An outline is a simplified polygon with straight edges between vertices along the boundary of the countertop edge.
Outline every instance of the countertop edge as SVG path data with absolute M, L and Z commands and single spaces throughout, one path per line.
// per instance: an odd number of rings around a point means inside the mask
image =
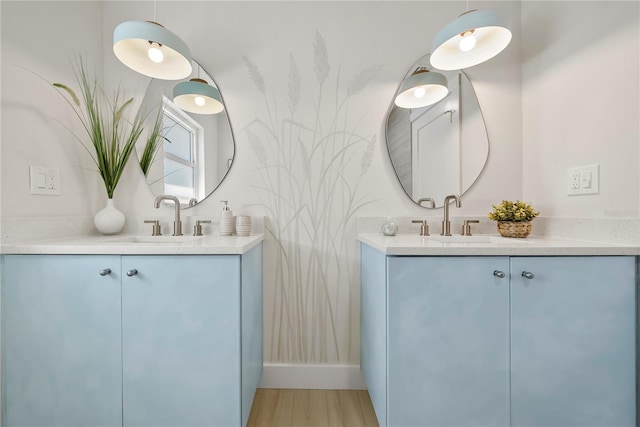
M 421 241 L 417 235 L 415 243 L 411 245 L 403 244 L 400 239 L 396 241 L 391 237 L 373 234 L 359 234 L 357 237 L 359 241 L 389 256 L 640 256 L 640 246 L 600 243 L 584 241 L 537 237 L 525 243 L 521 241 L 514 241 L 514 246 L 488 244 L 441 243 L 429 240 L 427 246 L 419 245 Z M 411 235 L 403 235 L 405 241 Z
M 213 235 L 195 243 L 137 243 L 110 241 L 119 237 L 87 236 L 67 239 L 0 245 L 0 255 L 135 255 L 243 255 L 264 240 L 264 234 L 257 234 L 245 237 L 231 236 L 218 237 Z M 119 236 L 123 239 L 127 236 Z

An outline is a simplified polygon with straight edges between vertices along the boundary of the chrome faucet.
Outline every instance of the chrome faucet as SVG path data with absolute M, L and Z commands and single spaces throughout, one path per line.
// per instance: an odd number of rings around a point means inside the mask
M 173 236 L 183 236 L 182 230 L 182 226 L 180 216 L 180 202 L 178 198 L 174 196 L 168 195 L 159 195 L 155 200 L 155 209 L 159 208 L 162 200 L 169 200 L 174 202 L 175 206 L 174 231 Z
M 451 200 L 455 200 L 456 204 L 456 207 L 460 208 L 461 204 L 460 195 L 447 195 L 444 200 L 444 219 L 442 223 L 442 231 L 441 236 L 451 236 L 451 226 L 449 218 L 449 204 Z
M 427 197 L 425 198 L 421 198 L 417 200 L 417 204 L 420 205 L 424 202 L 429 202 L 431 206 L 430 207 L 430 208 L 435 209 L 435 202 L 433 198 Z

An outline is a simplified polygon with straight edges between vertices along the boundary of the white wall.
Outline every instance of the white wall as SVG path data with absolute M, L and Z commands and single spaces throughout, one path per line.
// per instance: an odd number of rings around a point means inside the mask
M 227 199 L 236 214 L 266 215 L 269 232 L 265 247 L 265 361 L 270 362 L 358 364 L 359 358 L 359 271 L 354 219 L 359 215 L 423 216 L 428 212 L 409 201 L 393 173 L 384 140 L 384 120 L 400 81 L 417 58 L 427 53 L 436 30 L 465 10 L 466 3 L 449 1 L 367 2 L 157 2 L 157 20 L 181 36 L 190 47 L 194 58 L 213 76 L 226 101 L 237 144 L 236 159 L 227 179 L 209 199 L 184 213 L 218 219 L 221 199 Z M 491 150 L 485 173 L 463 198 L 463 207 L 452 214 L 484 215 L 498 199 L 522 197 L 521 145 L 520 2 L 476 2 L 475 6 L 503 8 L 513 17 L 514 40 L 507 50 L 490 62 L 469 69 L 488 127 Z M 100 23 L 100 7 L 93 3 L 66 3 L 60 26 L 31 25 L 39 7 L 31 3 L 3 4 L 3 81 L 23 82 L 18 74 L 4 75 L 5 64 L 22 55 L 26 63 L 49 75 L 50 62 L 65 70 L 66 61 L 58 58 L 37 59 L 47 49 L 35 43 L 42 36 L 52 41 L 60 38 L 69 55 L 84 48 L 87 38 L 102 46 L 105 85 L 113 88 L 120 80 L 129 88 L 143 95 L 147 81 L 120 64 L 110 52 L 113 27 L 124 20 L 152 20 L 153 6 L 150 2 L 103 2 Z M 93 215 L 105 201 L 97 187 L 84 186 L 72 163 L 78 152 L 53 150 L 48 144 L 63 145 L 64 131 L 49 133 L 55 123 L 42 119 L 48 138 L 32 138 L 30 150 L 17 152 L 6 143 L 21 138 L 22 127 L 6 126 L 3 115 L 2 139 L 3 159 L 3 201 L 20 201 L 17 208 L 3 208 L 2 216 L 37 216 L 49 211 L 58 215 Z M 65 198 L 39 198 L 29 196 L 25 186 L 4 185 L 7 181 L 26 180 L 21 168 L 5 168 L 5 163 L 37 161 L 63 170 Z M 115 194 L 116 203 L 126 214 L 148 219 L 171 214 L 153 209 L 153 195 L 132 162 Z M 41 102 L 44 90 L 36 90 L 27 102 L 29 114 L 2 99 L 3 114 L 7 109 L 13 120 L 28 124 L 36 117 L 62 110 L 55 101 Z M 5 34 L 20 34 L 27 25 L 31 34 L 26 43 L 17 37 L 11 50 L 4 50 Z M 19 97 L 18 88 L 11 90 L 9 100 Z M 81 23 L 91 27 L 91 31 L 75 27 Z M 59 4 L 48 2 L 50 11 Z M 61 75 L 70 81 L 69 72 Z
M 75 83 L 71 66 L 77 54 L 84 54 L 91 69 L 102 75 L 102 5 L 97 2 L 4 2 L 0 4 L 2 11 L 1 40 L 2 116 L 1 139 L 1 213 L 3 217 L 26 216 L 94 215 L 94 195 L 101 187 L 95 173 L 86 170 L 90 163 L 71 133 L 62 125 L 67 125 L 78 135 L 82 135 L 82 130 L 71 109 L 49 84 L 32 73 L 38 73 L 50 82 Z M 30 196 L 29 191 L 29 164 L 60 169 L 61 196 Z
M 524 198 L 534 204 L 544 216 L 574 218 L 640 218 L 640 91 L 639 66 L 640 36 L 639 29 L 640 3 L 605 1 L 583 2 L 522 2 L 523 147 Z M 566 168 L 600 164 L 600 191 L 599 195 L 567 196 Z

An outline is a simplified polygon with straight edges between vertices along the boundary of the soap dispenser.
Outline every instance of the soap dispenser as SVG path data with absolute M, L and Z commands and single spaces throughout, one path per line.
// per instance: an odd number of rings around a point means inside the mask
M 224 200 L 220 202 L 225 204 L 224 205 L 221 213 L 219 231 L 220 235 L 225 236 L 229 236 L 233 234 L 235 227 L 235 219 L 232 212 L 228 206 L 228 201 Z

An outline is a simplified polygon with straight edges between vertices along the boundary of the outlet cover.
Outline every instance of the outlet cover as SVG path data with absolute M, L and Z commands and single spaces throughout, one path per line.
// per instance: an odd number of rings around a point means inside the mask
M 595 164 L 581 167 L 570 168 L 567 172 L 567 191 L 568 195 L 580 195 L 599 194 L 599 165 Z
M 30 165 L 30 194 L 39 195 L 60 195 L 60 174 L 59 170 L 38 166 Z

